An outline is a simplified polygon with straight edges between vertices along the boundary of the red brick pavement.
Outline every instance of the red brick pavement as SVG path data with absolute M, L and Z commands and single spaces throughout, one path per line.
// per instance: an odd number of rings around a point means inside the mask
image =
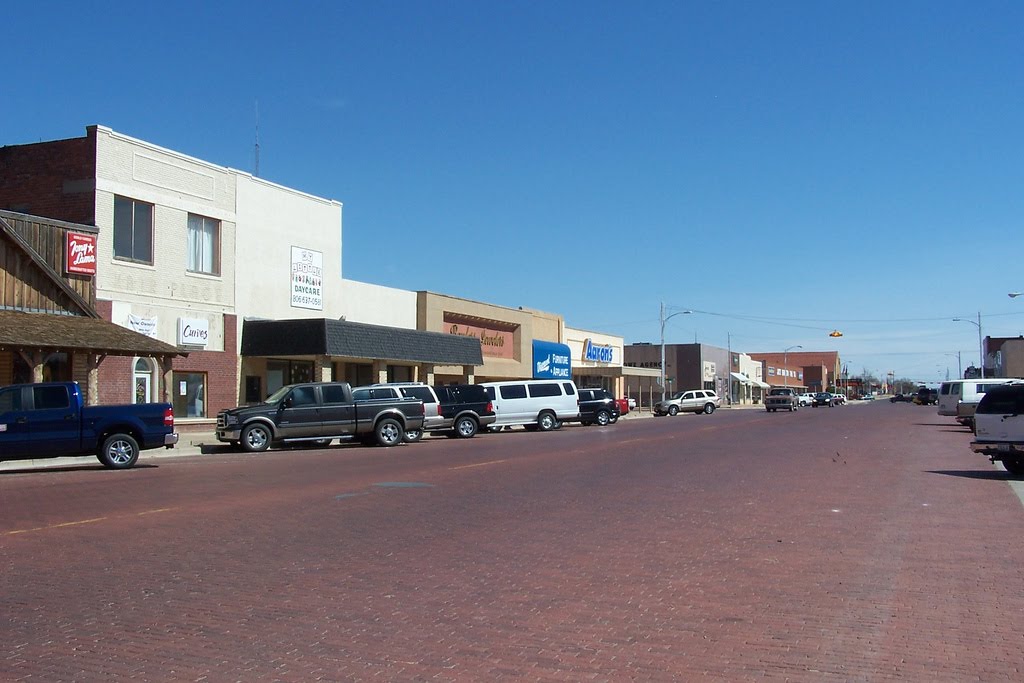
M 287 681 L 329 680 L 736 681 L 1022 680 L 1024 551 L 1014 541 L 1024 510 L 1002 474 L 965 448 L 970 435 L 923 406 L 881 404 L 774 415 L 750 411 L 638 421 L 605 428 L 567 428 L 552 434 L 501 433 L 465 441 L 436 438 L 398 449 L 333 448 L 327 451 L 187 458 L 125 473 L 88 469 L 0 475 L 0 567 L 0 679 L 60 681 L 124 680 Z

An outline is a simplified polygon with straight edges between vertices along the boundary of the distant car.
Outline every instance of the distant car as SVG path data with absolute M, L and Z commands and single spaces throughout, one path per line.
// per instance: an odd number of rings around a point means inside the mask
M 838 393 L 832 393 L 833 400 L 835 405 L 841 405 L 846 404 L 847 398 L 844 394 Z
M 921 387 L 913 398 L 913 402 L 918 405 L 938 405 L 938 389 L 933 388 Z
M 614 400 L 615 401 L 620 413 L 620 415 L 624 415 L 630 412 L 629 400 L 626 398 L 619 398 Z
M 890 397 L 890 402 L 909 402 L 912 400 L 910 396 L 902 393 L 898 393 Z
M 861 396 L 861 400 L 874 400 L 875 398 L 874 394 L 872 393 L 868 393 Z
M 654 407 L 654 414 L 658 416 L 667 415 L 673 416 L 680 412 L 687 412 L 711 414 L 721 405 L 721 399 L 714 391 L 706 390 L 690 390 L 677 393 L 670 398 L 658 402 Z
M 814 402 L 815 394 L 813 393 L 805 393 L 799 395 L 798 398 L 799 405 L 802 407 L 807 406 L 813 406 Z
M 767 412 L 775 412 L 779 410 L 784 410 L 791 412 L 799 409 L 800 406 L 799 399 L 796 389 L 788 387 L 774 387 L 770 389 L 768 394 L 764 401 L 765 408 Z
M 825 406 L 832 407 L 836 404 L 834 396 L 828 392 L 819 392 L 814 396 L 813 407 L 821 407 Z

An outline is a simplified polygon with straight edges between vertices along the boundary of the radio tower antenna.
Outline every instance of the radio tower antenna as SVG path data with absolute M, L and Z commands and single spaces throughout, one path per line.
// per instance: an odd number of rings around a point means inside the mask
M 255 153 L 254 176 L 259 177 L 260 150 L 259 137 L 259 115 L 258 98 L 255 103 L 255 114 L 256 118 L 255 125 L 255 147 L 254 151 Z

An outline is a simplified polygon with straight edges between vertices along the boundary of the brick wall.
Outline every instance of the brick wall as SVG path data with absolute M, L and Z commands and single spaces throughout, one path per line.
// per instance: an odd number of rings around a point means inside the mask
M 218 411 L 238 405 L 239 380 L 238 375 L 237 338 L 236 315 L 225 314 L 223 322 L 225 338 L 224 351 L 199 351 L 189 352 L 188 358 L 176 357 L 171 365 L 175 371 L 203 373 L 207 373 L 206 400 L 206 412 L 208 418 L 215 418 Z
M 90 127 L 86 137 L 29 144 L 0 147 L 0 208 L 72 222 L 95 225 L 96 148 L 95 128 Z
M 207 378 L 205 407 L 208 418 L 214 418 L 220 410 L 238 405 L 238 391 L 237 320 L 234 314 L 225 314 L 223 319 L 224 333 L 224 351 L 191 351 L 187 357 L 176 356 L 172 361 L 172 370 L 178 372 L 205 373 Z M 101 363 L 99 371 L 99 403 L 104 404 L 130 403 L 134 401 L 134 356 L 109 356 Z M 105 300 L 99 300 L 96 309 L 104 319 L 111 320 L 112 302 Z M 162 400 L 158 387 L 154 386 L 154 400 Z

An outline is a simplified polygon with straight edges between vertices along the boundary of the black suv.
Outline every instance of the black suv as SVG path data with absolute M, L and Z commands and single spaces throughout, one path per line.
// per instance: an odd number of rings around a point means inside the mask
M 913 402 L 919 405 L 938 405 L 938 390 L 933 388 L 920 387 L 915 398 L 914 397 Z
M 584 425 L 596 424 L 602 426 L 616 422 L 620 415 L 620 410 L 614 396 L 605 389 L 597 388 L 590 389 L 579 389 L 578 393 L 579 417 L 580 422 Z
M 438 408 L 445 429 L 450 429 L 449 435 L 464 438 L 469 438 L 475 435 L 481 427 L 485 427 L 496 421 L 496 415 L 485 387 L 478 385 L 437 385 L 433 387 L 438 399 Z

